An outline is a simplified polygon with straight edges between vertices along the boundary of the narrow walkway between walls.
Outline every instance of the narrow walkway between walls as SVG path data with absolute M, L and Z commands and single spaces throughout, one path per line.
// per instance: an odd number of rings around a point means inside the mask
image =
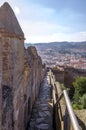
M 49 77 L 47 76 L 49 75 L 47 75 L 44 80 L 40 87 L 39 96 L 33 107 L 32 113 L 30 121 L 28 128 L 28 130 L 53 130 L 53 114 L 52 109 L 51 94 L 51 87 L 48 82 Z

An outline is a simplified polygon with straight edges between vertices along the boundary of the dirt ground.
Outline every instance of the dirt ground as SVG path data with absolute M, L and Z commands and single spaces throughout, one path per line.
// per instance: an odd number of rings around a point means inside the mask
M 74 110 L 77 116 L 79 123 L 82 128 L 82 130 L 86 130 L 86 109 L 82 109 L 84 110 Z

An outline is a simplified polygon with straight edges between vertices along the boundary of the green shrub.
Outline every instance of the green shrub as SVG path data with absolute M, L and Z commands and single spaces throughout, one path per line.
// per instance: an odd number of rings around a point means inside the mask
M 86 77 L 80 76 L 82 77 L 77 77 L 74 83 L 73 83 L 75 90 L 74 96 L 73 100 L 74 98 L 73 102 L 74 102 L 73 106 L 76 110 L 77 107 L 77 109 L 81 109 L 85 108 L 86 110 Z
M 82 77 L 77 77 L 74 83 L 73 84 L 75 88 L 75 94 L 78 94 L 82 96 L 82 95 L 86 93 L 86 77 L 80 76 Z
M 79 110 L 83 109 L 83 105 L 79 104 L 73 104 L 73 108 L 77 110 L 78 108 Z
M 83 94 L 82 98 L 81 96 L 80 98 L 80 102 L 83 106 L 84 109 L 86 109 L 86 94 Z

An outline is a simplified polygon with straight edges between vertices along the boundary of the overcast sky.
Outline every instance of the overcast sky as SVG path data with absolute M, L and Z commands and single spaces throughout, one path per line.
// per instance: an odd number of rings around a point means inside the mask
M 25 42 L 33 43 L 38 42 L 43 42 L 62 41 L 86 41 L 86 0 L 7 0 L 11 6 L 13 9 L 23 30 L 25 35 L 26 40 Z M 2 5 L 6 0 L 0 0 L 0 5 Z

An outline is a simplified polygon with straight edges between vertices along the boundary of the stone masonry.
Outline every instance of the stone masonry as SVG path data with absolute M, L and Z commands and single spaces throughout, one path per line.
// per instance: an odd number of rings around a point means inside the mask
M 42 82 L 45 72 L 45 70 L 42 66 L 42 61 L 40 57 L 39 57 L 37 53 L 36 48 L 31 46 L 31 47 L 28 48 L 25 52 L 25 59 L 24 74 L 24 96 L 25 98 L 24 103 L 25 109 L 23 110 L 25 110 L 24 114 L 25 118 L 24 116 L 25 125 L 27 124 L 30 118 L 31 114 L 32 106 L 33 106 L 35 101 L 38 96 L 40 83 Z
M 1 126 L 2 114 L 2 49 L 1 40 L 1 36 L 0 38 L 0 130 L 1 130 Z
M 36 50 L 34 47 L 30 47 L 27 49 L 24 48 L 24 34 L 13 11 L 9 4 L 6 1 L 0 8 L 0 130 L 25 130 L 25 129 L 30 118 L 32 107 L 37 96 L 39 91 L 39 87 L 44 75 L 45 71 L 43 67 L 42 68 L 42 63 L 41 59 L 38 55 Z
M 50 105 L 51 103 L 51 98 L 52 100 L 51 93 L 51 84 L 50 86 L 48 82 L 49 80 L 49 76 L 47 75 L 44 79 L 43 83 L 42 83 L 40 88 L 39 95 L 33 107 L 31 118 L 28 126 L 28 130 L 53 130 L 53 114 L 52 105 Z

